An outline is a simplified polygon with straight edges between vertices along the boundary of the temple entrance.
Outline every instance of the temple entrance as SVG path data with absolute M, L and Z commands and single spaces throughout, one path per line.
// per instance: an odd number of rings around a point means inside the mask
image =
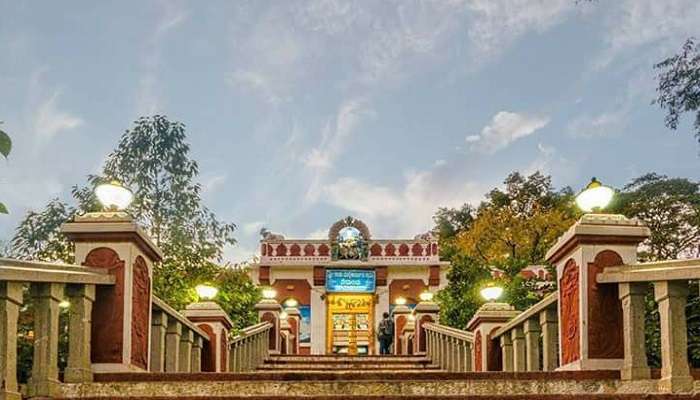
M 327 295 L 327 354 L 365 355 L 373 353 L 374 343 L 373 327 L 374 323 L 374 294 L 344 294 L 337 293 Z

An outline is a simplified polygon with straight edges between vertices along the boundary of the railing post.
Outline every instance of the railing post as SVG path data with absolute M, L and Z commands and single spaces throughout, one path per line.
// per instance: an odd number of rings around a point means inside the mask
M 59 302 L 63 299 L 64 285 L 53 283 L 37 283 L 31 285 L 31 292 L 34 302 L 35 309 L 34 318 L 34 332 L 35 332 L 32 374 L 27 387 L 29 397 L 56 397 L 59 391 L 58 368 Z
M 659 385 L 660 390 L 670 392 L 687 392 L 693 390 L 693 379 L 690 374 L 687 353 L 687 326 L 685 308 L 687 302 L 688 288 L 687 281 L 656 281 L 654 285 L 655 298 L 658 304 L 661 332 L 661 355 L 662 359 L 661 378 Z
M 181 336 L 179 346 L 179 363 L 178 370 L 181 372 L 191 372 L 192 347 L 194 340 L 194 333 L 190 328 L 183 327 L 182 335 Z
M 21 400 L 16 374 L 17 362 L 17 330 L 19 310 L 23 300 L 22 284 L 16 282 L 0 281 L 0 399 L 7 400 Z
M 209 344 L 211 351 L 209 359 L 211 365 L 203 365 L 202 370 L 208 372 L 224 372 L 229 368 L 229 363 L 227 358 L 229 346 L 229 330 L 233 327 L 233 323 L 227 313 L 222 309 L 220 305 L 212 301 L 202 301 L 190 304 L 181 313 L 209 336 Z
M 151 372 L 165 372 L 166 341 L 166 333 L 168 322 L 168 318 L 166 313 L 162 311 L 153 309 L 151 323 L 151 343 L 150 368 Z
M 511 337 L 513 348 L 513 367 L 515 372 L 521 372 L 526 370 L 526 355 L 525 340 L 522 326 L 515 326 L 511 331 Z
M 457 365 L 457 371 L 460 372 L 464 372 L 466 371 L 466 367 L 465 362 L 467 350 L 466 347 L 466 341 L 459 340 L 457 344 L 457 355 L 458 353 L 457 360 L 458 360 Z
M 623 315 L 624 349 L 624 356 L 623 367 L 621 371 L 621 378 L 625 380 L 650 379 L 650 370 L 648 366 L 645 345 L 645 296 L 647 287 L 646 283 L 619 283 L 619 297 L 622 303 Z
M 69 344 L 67 365 L 64 374 L 64 381 L 68 383 L 88 382 L 92 382 L 93 378 L 93 374 L 91 368 L 91 340 L 92 318 L 92 309 L 95 298 L 95 285 L 69 284 L 66 289 L 70 305 L 68 326 Z
M 194 339 L 191 356 L 191 372 L 201 372 L 202 354 L 203 342 L 203 338 L 197 334 Z
M 469 342 L 465 342 L 465 360 L 464 358 L 465 366 L 465 371 L 473 371 L 473 367 L 472 363 L 473 357 L 473 353 L 472 344 Z
M 540 313 L 540 324 L 542 333 L 543 353 L 543 371 L 554 371 L 558 365 L 558 337 L 557 314 L 557 310 L 554 308 L 547 308 Z
M 174 318 L 168 318 L 168 321 L 166 333 L 165 372 L 177 372 L 179 367 L 179 357 L 180 343 L 182 332 L 182 324 Z
M 408 319 L 411 312 L 410 308 L 404 304 L 394 306 L 393 315 L 395 329 L 394 336 L 394 354 L 397 355 L 403 354 L 404 341 L 403 332 L 404 328 L 408 322 Z
M 238 370 L 238 363 L 237 359 L 238 355 L 238 348 L 237 343 L 233 342 L 230 347 L 229 362 L 228 371 L 231 372 L 237 372 Z
M 473 347 L 474 359 L 473 370 L 477 372 L 484 371 L 494 370 L 498 367 L 494 365 L 489 365 L 489 360 L 494 361 L 498 360 L 488 352 L 499 349 L 493 349 L 491 334 L 510 320 L 520 314 L 514 307 L 506 303 L 485 303 L 480 307 L 466 326 L 466 330 L 470 331 L 474 333 L 474 349 Z
M 414 354 L 419 355 L 425 355 L 427 348 L 427 344 L 425 336 L 426 335 L 426 331 L 422 324 L 429 323 L 436 323 L 439 319 L 440 306 L 431 301 L 421 301 L 416 306 L 414 310 L 415 314 L 415 333 Z
M 524 322 L 524 329 L 526 349 L 527 356 L 526 357 L 526 371 L 536 371 L 540 370 L 539 365 L 539 345 L 540 327 L 539 322 L 532 317 Z
M 279 316 L 282 310 L 282 306 L 274 299 L 264 299 L 255 305 L 256 310 L 258 310 L 258 320 L 262 322 L 264 321 L 272 323 L 272 327 L 269 332 L 268 345 L 269 351 L 273 354 L 279 354 L 281 345 L 279 332 L 280 330 L 280 320 Z
M 97 286 L 93 305 L 91 367 L 94 372 L 132 372 L 149 370 L 150 354 L 149 342 L 151 337 L 150 330 L 151 326 L 153 265 L 162 260 L 163 254 L 150 238 L 128 214 L 121 212 L 108 212 L 104 213 L 92 213 L 76 216 L 72 222 L 65 223 L 60 230 L 75 244 L 75 256 L 76 264 L 104 269 L 116 277 L 115 285 Z
M 513 372 L 513 353 L 512 342 L 511 337 L 509 331 L 500 336 L 500 340 L 502 360 L 502 365 L 503 371 L 509 372 Z

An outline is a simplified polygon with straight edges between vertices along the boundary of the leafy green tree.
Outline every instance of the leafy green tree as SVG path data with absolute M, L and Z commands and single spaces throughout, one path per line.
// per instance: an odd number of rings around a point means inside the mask
M 0 129 L 0 153 L 3 157 L 7 159 L 11 151 L 12 147 L 12 143 L 10 138 L 8 134 Z M 0 214 L 8 214 L 8 210 L 6 206 L 0 201 Z M 0 124 L 2 123 L 0 120 Z
M 700 143 L 700 46 L 692 36 L 683 45 L 679 54 L 667 58 L 653 67 L 661 72 L 657 75 L 658 83 L 657 91 L 658 97 L 653 101 L 667 112 L 665 119 L 666 126 L 673 130 L 677 130 L 681 116 L 686 113 L 695 114 L 694 127 L 696 137 Z
M 436 298 L 441 307 L 440 314 L 440 322 L 463 330 L 467 323 L 472 317 L 478 308 L 484 301 L 480 296 L 479 292 L 484 282 L 490 280 L 490 271 L 479 260 L 462 253 L 454 253 L 450 259 L 452 264 L 447 276 L 449 284 L 437 294 Z
M 640 253 L 640 259 L 649 261 L 670 259 L 681 257 L 700 257 L 700 184 L 684 178 L 671 178 L 653 173 L 649 173 L 635 179 L 623 188 L 619 194 L 611 211 L 620 213 L 644 221 L 651 230 L 651 236 L 642 245 Z
M 60 225 L 77 213 L 100 210 L 92 190 L 94 186 L 106 180 L 116 179 L 134 191 L 134 201 L 128 211 L 144 228 L 163 251 L 165 257 L 162 263 L 156 265 L 154 273 L 154 293 L 177 309 L 195 300 L 194 285 L 205 282 L 215 282 L 225 270 L 216 264 L 222 260 L 224 246 L 236 244 L 233 235 L 236 225 L 219 220 L 214 213 L 202 204 L 200 184 L 196 182 L 199 165 L 190 158 L 184 124 L 168 120 L 164 115 L 139 118 L 122 136 L 115 150 L 108 155 L 101 175 L 88 175 L 88 185 L 73 187 L 72 193 L 77 205 L 72 206 L 53 199 L 42 212 L 30 212 L 20 224 L 12 241 L 12 253 L 15 257 L 27 259 L 57 260 L 71 262 L 72 249 L 60 232 Z M 227 291 L 240 291 L 249 296 L 257 295 L 252 285 L 245 284 L 242 276 L 237 280 L 224 280 L 225 288 L 221 288 L 219 299 L 238 296 Z

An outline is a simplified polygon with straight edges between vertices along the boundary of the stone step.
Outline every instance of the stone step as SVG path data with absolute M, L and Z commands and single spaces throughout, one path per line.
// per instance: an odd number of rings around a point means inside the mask
M 646 394 L 642 395 L 636 394 L 540 394 L 506 395 L 501 394 L 497 395 L 439 395 L 431 396 L 421 395 L 417 396 L 411 395 L 378 395 L 362 395 L 302 396 L 220 396 L 213 397 L 209 396 L 197 396 L 177 397 L 180 400 L 297 400 L 386 400 L 421 400 L 425 399 L 436 400 L 640 400 L 685 400 L 698 399 L 697 395 L 687 394 Z M 172 400 L 174 397 L 147 397 L 121 397 L 118 399 L 129 400 Z M 81 397 L 79 398 L 63 398 L 67 400 L 77 399 L 86 400 L 105 400 L 105 397 Z
M 422 356 L 354 356 L 332 355 L 301 355 L 289 356 L 291 355 L 279 356 L 274 355 L 267 358 L 266 362 L 276 362 L 280 363 L 285 362 L 354 362 L 361 363 L 365 362 L 382 363 L 395 363 L 418 362 L 430 362 L 429 358 Z
M 257 367 L 257 371 L 310 371 L 315 370 L 324 371 L 346 371 L 371 370 L 393 371 L 398 372 L 416 370 L 424 371 L 429 370 L 440 370 L 440 366 L 429 364 L 417 364 L 395 365 L 369 364 L 330 364 L 322 363 L 314 364 L 311 363 L 307 364 L 268 364 Z

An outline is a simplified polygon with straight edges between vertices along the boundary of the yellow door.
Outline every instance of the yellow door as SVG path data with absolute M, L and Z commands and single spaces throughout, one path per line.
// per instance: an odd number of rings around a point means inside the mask
M 339 354 L 360 355 L 373 353 L 374 341 L 373 326 L 374 296 L 370 294 L 329 294 L 327 298 L 327 354 Z

